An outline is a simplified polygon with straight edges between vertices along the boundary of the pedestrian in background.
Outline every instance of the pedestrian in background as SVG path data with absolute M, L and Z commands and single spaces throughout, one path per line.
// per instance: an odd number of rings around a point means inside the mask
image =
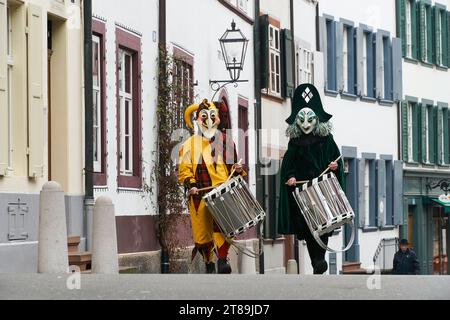
M 399 251 L 395 254 L 393 264 L 393 275 L 418 275 L 420 272 L 420 265 L 415 252 L 409 248 L 408 240 L 402 239 L 400 242 L 400 247 Z

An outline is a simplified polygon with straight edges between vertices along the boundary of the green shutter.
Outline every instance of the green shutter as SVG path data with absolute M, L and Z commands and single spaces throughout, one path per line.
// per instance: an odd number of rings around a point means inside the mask
M 418 4 L 419 8 L 419 40 L 420 38 L 419 47 L 419 57 L 421 61 L 426 62 L 427 46 L 426 39 L 427 31 L 425 27 L 426 15 L 426 10 L 425 5 L 423 1 L 422 1 Z
M 443 11 L 442 14 L 442 65 L 447 66 L 449 66 L 448 61 L 448 45 L 449 45 L 447 41 L 448 39 L 448 28 L 447 15 L 446 11 Z
M 430 107 L 427 107 L 428 115 L 428 121 L 429 125 L 428 130 L 429 144 L 428 149 L 429 147 L 429 162 L 434 164 L 435 163 L 436 163 L 436 129 L 437 115 L 436 108 L 432 106 L 428 106 Z
M 420 151 L 422 163 L 426 163 L 427 159 L 427 152 L 426 154 L 427 147 L 426 149 L 427 143 L 427 125 L 426 121 L 427 117 L 426 118 L 427 106 L 425 105 L 419 104 L 420 106 L 420 122 L 421 142 L 421 151 Z
M 440 61 L 442 61 L 439 52 L 440 54 L 440 46 L 438 30 L 439 28 L 439 8 L 437 7 L 433 7 L 432 11 L 433 31 L 433 63 L 437 65 L 441 65 Z
M 294 51 L 293 53 L 294 47 L 293 38 L 291 30 L 283 29 L 281 35 L 282 33 L 282 51 L 281 53 L 283 61 L 282 62 L 282 77 L 283 81 L 282 86 L 282 96 L 285 98 L 289 98 L 293 96 L 294 88 L 295 84 L 294 79 L 294 72 L 295 68 L 294 61 Z
M 444 107 L 443 112 L 443 116 L 444 126 L 443 130 L 444 140 L 444 147 L 443 145 L 444 151 L 444 160 L 445 164 L 450 164 L 450 130 L 449 126 L 450 124 L 449 109 Z
M 269 15 L 263 15 L 260 17 L 259 34 L 260 32 L 259 38 L 260 42 L 259 51 L 261 65 L 260 66 L 260 89 L 268 88 L 269 84 L 269 25 Z
M 405 4 L 405 0 L 396 0 L 396 6 L 397 28 L 397 37 L 402 39 L 402 47 L 403 57 L 406 57 L 406 29 Z
M 430 6 L 425 6 L 427 19 L 428 23 L 426 33 L 427 31 L 427 42 L 426 46 L 427 50 L 427 62 L 432 64 L 433 60 L 433 26 L 432 15 L 432 11 Z
M 444 164 L 442 160 L 443 160 L 443 125 L 442 127 L 443 119 L 443 111 L 442 107 L 437 107 L 437 144 L 436 142 L 437 148 L 437 157 L 436 155 L 437 161 L 435 162 L 439 165 L 443 165 Z
M 411 27 L 412 47 L 412 58 L 417 60 L 418 56 L 419 47 L 418 42 L 418 13 L 418 5 L 415 1 L 411 1 L 411 10 L 412 14 L 411 19 Z
M 401 103 L 402 125 L 402 140 L 403 160 L 406 162 L 410 161 L 409 160 L 409 147 L 408 143 L 409 139 L 408 134 L 408 103 L 404 101 L 402 102 Z
M 422 136 L 421 127 L 422 129 L 421 122 L 421 115 L 422 109 L 420 104 L 416 103 L 413 107 L 413 113 L 412 117 L 413 121 L 413 161 L 417 163 L 421 162 L 421 146 Z
M 446 22 L 447 26 L 446 30 L 447 40 L 447 49 L 446 53 L 447 57 L 447 66 L 450 67 L 450 29 L 450 12 L 447 12 L 446 15 L 447 17 Z

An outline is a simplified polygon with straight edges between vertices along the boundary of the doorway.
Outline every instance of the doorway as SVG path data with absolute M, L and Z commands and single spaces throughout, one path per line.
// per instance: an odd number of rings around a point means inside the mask
M 433 273 L 436 275 L 447 275 L 448 267 L 447 269 L 448 261 L 448 250 L 447 236 L 449 220 L 448 216 L 445 213 L 443 207 L 433 207 L 433 248 Z

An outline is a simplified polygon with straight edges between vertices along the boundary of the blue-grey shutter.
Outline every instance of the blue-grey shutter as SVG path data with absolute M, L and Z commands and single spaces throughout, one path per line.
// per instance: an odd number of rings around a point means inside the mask
M 403 197 L 403 163 L 400 161 L 394 161 L 394 197 L 393 201 L 394 207 L 394 224 L 397 226 L 404 224 L 404 211 L 403 204 L 404 206 Z
M 365 160 L 363 159 L 359 159 L 358 162 L 358 196 L 359 194 L 358 201 L 358 214 L 359 226 L 360 228 L 364 228 L 366 224 L 365 219 L 365 201 L 369 201 L 365 199 L 364 185 L 365 177 Z
M 375 58 L 376 72 L 376 83 L 375 81 L 376 94 L 375 98 L 380 99 L 384 99 L 384 96 L 382 94 L 382 89 L 384 80 L 383 76 L 384 70 L 383 55 L 383 37 L 382 33 L 377 32 L 379 33 L 376 33 L 376 45 L 375 43 L 376 48 L 375 50 L 376 54 Z
M 350 94 L 356 94 L 357 92 L 357 82 L 356 77 L 357 79 L 356 68 L 356 28 L 351 27 L 349 34 L 348 51 L 348 90 Z
M 403 71 L 402 67 L 403 65 L 402 56 L 401 39 L 397 38 L 392 38 L 392 50 L 393 72 L 393 100 L 397 102 L 403 100 Z
M 377 212 L 377 223 L 378 227 L 384 227 L 386 224 L 386 205 L 387 207 L 386 198 L 386 164 L 385 160 L 376 160 L 377 169 L 377 192 L 376 196 L 377 202 L 376 200 L 377 206 L 376 204 Z
M 320 45 L 319 52 L 320 50 L 323 54 L 323 59 L 324 63 L 323 64 L 324 74 L 325 88 L 328 88 L 327 63 L 328 65 L 327 56 L 328 49 L 327 46 L 327 36 L 326 19 L 323 17 L 318 17 L 319 33 L 319 47 Z
M 394 195 L 394 176 L 393 178 L 394 172 L 393 161 L 386 161 L 386 210 L 385 208 L 386 216 L 386 220 L 385 224 L 390 226 L 395 224 L 394 223 L 393 212 L 394 207 L 393 203 Z
M 361 96 L 362 96 L 363 89 L 364 83 L 364 76 L 363 72 L 364 68 L 364 61 L 363 57 L 364 55 L 363 51 L 364 45 L 363 46 L 364 36 L 364 31 L 361 27 L 357 27 L 359 28 L 356 28 L 356 44 L 357 42 L 356 49 L 356 58 L 357 64 L 356 68 L 357 74 L 357 80 L 356 78 L 357 86 L 356 95 Z
M 336 82 L 337 86 L 336 87 L 338 92 L 342 92 L 344 88 L 344 84 L 343 79 L 344 81 L 343 72 L 343 40 L 344 24 L 341 22 L 337 22 L 336 20 L 335 25 L 336 35 L 335 39 L 336 39 L 335 45 L 336 51 Z
M 391 42 L 389 38 L 383 38 L 383 42 L 384 62 L 384 79 L 385 87 L 384 85 L 385 90 L 384 95 L 384 99 L 392 101 L 393 99 L 393 91 L 392 87 L 393 74 L 392 69 L 393 71 L 392 60 L 392 46 Z
M 376 75 L 375 64 L 376 64 L 375 53 L 375 44 L 376 34 L 371 32 L 368 36 L 369 40 L 367 46 L 367 73 L 368 71 L 367 80 L 367 93 L 368 97 L 376 98 L 375 97 L 375 89 L 376 83 L 375 79 Z

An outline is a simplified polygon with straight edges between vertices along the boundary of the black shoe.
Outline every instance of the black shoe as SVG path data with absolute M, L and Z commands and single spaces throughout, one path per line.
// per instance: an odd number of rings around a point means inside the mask
M 314 271 L 314 275 L 321 275 L 328 271 L 328 265 L 326 261 L 324 260 L 320 260 L 315 263 L 314 264 L 314 268 L 313 266 Z
M 215 264 L 214 262 L 209 262 L 211 263 L 206 263 L 206 274 L 214 274 L 216 273 Z
M 218 262 L 218 274 L 231 274 L 232 272 L 231 266 L 227 260 L 228 259 L 219 259 Z

